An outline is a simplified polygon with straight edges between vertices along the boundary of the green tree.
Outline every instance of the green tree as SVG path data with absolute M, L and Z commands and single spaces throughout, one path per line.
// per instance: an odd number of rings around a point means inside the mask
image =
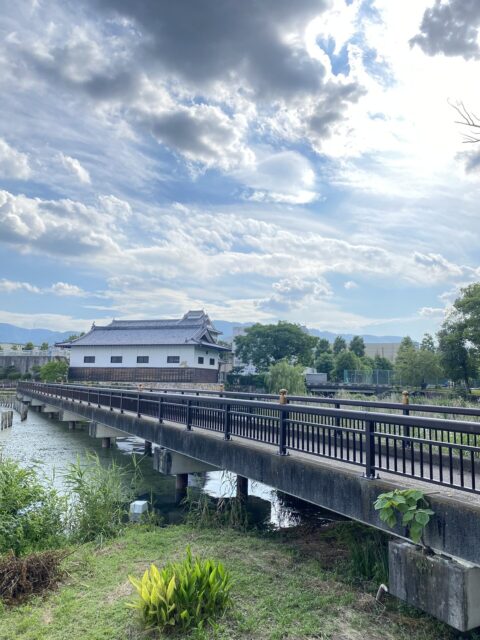
M 382 356 L 376 355 L 373 360 L 374 364 L 374 369 L 385 370 L 393 370 L 394 366 L 393 364 L 389 359 Z
M 326 373 L 329 378 L 334 367 L 334 357 L 332 353 L 325 352 L 320 354 L 320 355 L 316 356 L 314 363 L 315 369 L 320 373 Z
M 282 389 L 286 389 L 290 395 L 306 395 L 304 367 L 300 365 L 292 365 L 286 360 L 282 360 L 274 364 L 270 365 L 269 370 L 266 376 L 266 384 L 268 392 L 277 394 Z
M 41 367 L 39 372 L 40 378 L 43 382 L 55 382 L 60 381 L 66 378 L 68 371 L 68 364 L 63 360 L 52 360 Z
M 24 351 L 30 351 L 34 349 L 34 345 L 33 342 L 30 341 L 26 343 L 23 348 Z
M 467 390 L 470 391 L 470 381 L 478 374 L 477 361 L 475 350 L 466 339 L 464 323 L 448 320 L 443 323 L 441 330 L 438 333 L 440 360 L 443 366 L 446 376 L 455 383 L 463 382 Z
M 441 364 L 440 358 L 436 351 L 433 340 L 430 340 L 431 336 L 426 336 L 419 349 L 416 348 L 411 338 L 407 337 L 403 339 L 400 345 L 395 364 L 395 375 L 398 383 L 406 385 L 425 387 L 427 383 L 436 383 L 444 374 Z
M 49 346 L 50 345 L 46 342 L 43 342 L 40 347 L 40 351 L 41 350 L 43 351 L 48 350 Z
M 268 370 L 270 365 L 284 359 L 293 364 L 301 364 L 305 366 L 311 366 L 313 359 L 313 350 L 317 340 L 307 333 L 298 325 L 286 322 L 281 322 L 277 324 L 263 325 L 258 323 L 246 329 L 245 335 L 237 337 L 235 341 L 235 354 L 242 362 L 253 364 L 260 373 Z
M 334 341 L 333 346 L 333 354 L 336 356 L 342 351 L 347 349 L 347 344 L 344 338 L 340 336 L 337 336 Z
M 476 351 L 480 354 L 480 281 L 460 290 L 462 294 L 455 300 L 454 305 L 455 312 L 454 316 L 454 320 L 462 325 L 465 338 L 469 341 Z
M 316 357 L 324 353 L 331 353 L 332 351 L 332 346 L 328 339 L 323 338 L 319 338 L 317 341 L 315 348 L 315 357 Z
M 423 350 L 429 351 L 433 353 L 437 352 L 436 351 L 436 348 L 433 336 L 429 333 L 425 333 L 423 337 L 420 345 L 420 349 Z
M 350 351 L 351 351 L 356 355 L 361 358 L 365 355 L 365 344 L 363 338 L 360 336 L 354 336 L 350 342 L 349 347 Z
M 334 381 L 341 382 L 344 380 L 344 370 L 356 370 L 361 369 L 361 360 L 351 351 L 344 349 L 337 354 L 334 359 L 334 368 L 332 372 L 332 378 Z
M 400 344 L 395 361 L 395 377 L 398 384 L 408 384 L 415 385 L 416 375 L 415 368 L 416 364 L 415 345 L 410 337 L 403 338 Z

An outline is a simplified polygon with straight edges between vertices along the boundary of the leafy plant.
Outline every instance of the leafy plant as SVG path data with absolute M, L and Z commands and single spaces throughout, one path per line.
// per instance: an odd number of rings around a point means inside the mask
M 380 511 L 380 519 L 393 529 L 397 524 L 398 514 L 402 515 L 401 524 L 407 528 L 409 537 L 416 543 L 422 542 L 422 538 L 424 529 L 434 514 L 429 505 L 422 492 L 414 489 L 409 489 L 405 490 L 396 490 L 381 494 L 377 498 L 374 504 L 375 510 Z
M 66 501 L 51 487 L 43 486 L 33 468 L 27 469 L 22 468 L 17 462 L 6 459 L 0 459 L 0 554 L 11 551 L 17 556 L 33 551 L 38 551 L 58 546 L 64 541 L 64 534 L 66 511 Z
M 191 549 L 187 546 L 187 556 L 182 562 L 171 563 L 159 570 L 153 563 L 140 580 L 129 575 L 129 579 L 138 592 L 139 601 L 127 605 L 140 611 L 146 626 L 160 628 L 177 627 L 183 629 L 202 628 L 207 624 L 213 624 L 215 618 L 222 613 L 231 603 L 230 593 L 231 587 L 231 579 L 223 564 L 210 559 L 204 560 L 192 557 Z

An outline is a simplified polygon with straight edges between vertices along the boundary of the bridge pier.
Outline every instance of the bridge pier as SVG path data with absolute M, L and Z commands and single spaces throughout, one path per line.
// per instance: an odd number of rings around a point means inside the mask
M 102 437 L 102 448 L 107 448 L 105 449 L 111 448 L 112 444 L 112 440 L 114 443 L 115 439 L 114 438 L 108 437 Z
M 236 479 L 236 494 L 237 498 L 244 502 L 248 501 L 248 478 L 237 474 Z
M 145 440 L 144 445 L 144 454 L 150 457 L 151 456 L 152 456 L 153 451 L 152 446 L 152 442 Z
M 480 625 L 480 568 L 468 562 L 454 559 L 439 555 L 427 555 L 419 546 L 406 542 L 397 540 L 389 542 L 389 593 L 422 610 L 462 632 L 470 631 Z
M 70 431 L 75 430 L 76 426 L 76 422 L 74 421 L 68 421 L 68 427 Z
M 175 501 L 177 504 L 181 502 L 187 495 L 188 481 L 188 473 L 176 473 L 175 490 Z

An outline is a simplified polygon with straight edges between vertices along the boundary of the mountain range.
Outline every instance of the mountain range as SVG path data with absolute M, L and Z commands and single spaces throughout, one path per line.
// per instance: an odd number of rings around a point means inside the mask
M 0 343 L 10 343 L 23 344 L 30 342 L 36 345 L 46 342 L 52 345 L 56 342 L 63 341 L 71 335 L 78 332 L 72 331 L 62 332 L 58 332 L 46 329 L 27 329 L 10 324 L 4 323 L 0 323 Z M 232 339 L 234 327 L 248 327 L 253 323 L 238 323 L 220 320 L 215 320 L 214 324 L 222 334 L 219 338 L 228 341 Z M 402 336 L 380 336 L 365 334 L 361 335 L 366 343 L 395 343 L 401 341 Z M 327 331 L 321 331 L 317 329 L 311 329 L 307 328 L 308 332 L 312 335 L 322 338 L 326 338 L 331 342 L 339 335 L 340 335 L 348 341 L 352 338 L 354 334 L 339 334 Z M 90 329 L 87 326 L 85 330 Z

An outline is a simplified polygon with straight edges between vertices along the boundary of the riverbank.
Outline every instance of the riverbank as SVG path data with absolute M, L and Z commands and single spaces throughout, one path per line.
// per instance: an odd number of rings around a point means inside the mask
M 374 585 L 352 580 L 348 571 L 348 550 L 338 539 L 334 528 L 341 525 L 306 531 L 304 527 L 264 535 L 254 532 L 246 533 L 229 530 L 196 529 L 186 525 L 172 525 L 165 527 L 131 526 L 119 537 L 100 547 L 90 544 L 81 545 L 65 561 L 64 578 L 57 589 L 17 607 L 0 609 L 0 640 L 137 640 L 159 636 L 145 634 L 135 612 L 124 606 L 135 597 L 127 575 L 140 576 L 151 562 L 161 565 L 183 557 L 187 545 L 191 545 L 192 553 L 221 560 L 232 574 L 234 606 L 214 629 L 194 633 L 181 638 L 231 640 L 394 640 L 454 640 L 458 636 L 447 627 L 391 598 L 380 604 L 375 602 Z

